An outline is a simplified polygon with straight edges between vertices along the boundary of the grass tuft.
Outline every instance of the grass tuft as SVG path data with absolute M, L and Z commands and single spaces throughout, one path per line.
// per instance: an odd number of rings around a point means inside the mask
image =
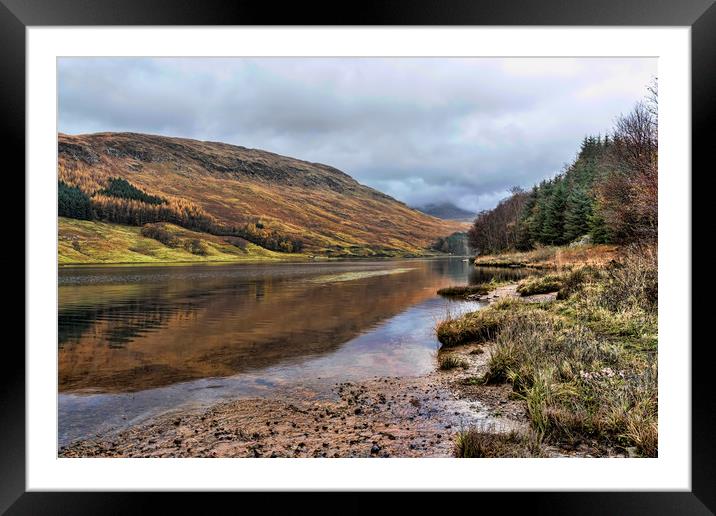
M 490 340 L 494 338 L 499 330 L 505 318 L 505 314 L 498 310 L 492 310 L 485 309 L 469 313 L 459 318 L 449 318 L 437 324 L 436 331 L 438 340 L 446 347 L 451 347 L 471 342 L 481 342 Z
M 530 277 L 525 279 L 520 282 L 517 288 L 517 292 L 522 296 L 528 296 L 547 293 L 556 292 L 560 290 L 563 284 L 562 277 L 557 274 L 546 274 L 548 275 Z
M 484 295 L 488 293 L 489 289 L 483 285 L 478 285 L 452 286 L 437 290 L 437 294 L 445 297 L 456 298 L 464 298 L 469 296 Z
M 439 367 L 440 370 L 450 370 L 458 368 L 467 369 L 470 365 L 463 359 L 454 355 L 448 354 L 441 354 L 438 359 Z
M 525 435 L 516 432 L 502 433 L 496 433 L 494 428 L 482 428 L 472 427 L 458 433 L 455 439 L 454 452 L 455 457 L 460 458 L 539 457 L 543 456 L 541 436 L 533 432 Z

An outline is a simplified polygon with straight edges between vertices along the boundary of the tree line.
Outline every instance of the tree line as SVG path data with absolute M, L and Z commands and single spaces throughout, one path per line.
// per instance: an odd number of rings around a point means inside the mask
M 544 180 L 527 191 L 517 187 L 513 188 L 509 197 L 503 200 L 493 209 L 479 212 L 468 233 L 469 243 L 483 255 L 508 250 L 527 250 L 539 245 L 563 245 L 587 236 L 593 243 L 623 243 L 656 239 L 658 230 L 658 135 L 656 82 L 653 82 L 647 99 L 636 104 L 632 111 L 617 118 L 612 133 L 605 136 L 587 136 L 582 142 L 576 158 L 564 171 L 552 179 Z
M 104 188 L 98 188 L 95 181 L 86 180 L 76 185 L 67 183 L 61 174 L 58 183 L 58 216 L 84 220 L 94 220 L 138 226 L 160 222 L 167 222 L 192 230 L 220 236 L 240 237 L 267 249 L 282 252 L 301 252 L 304 243 L 264 226 L 259 221 L 236 225 L 229 225 L 218 222 L 213 216 L 194 203 L 181 198 L 156 196 L 142 190 L 124 179 L 109 177 Z M 95 188 L 93 193 L 89 193 L 83 187 L 91 186 Z

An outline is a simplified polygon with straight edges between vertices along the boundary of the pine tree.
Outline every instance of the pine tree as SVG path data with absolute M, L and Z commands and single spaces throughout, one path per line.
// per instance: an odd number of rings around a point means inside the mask
M 534 222 L 537 199 L 537 187 L 534 187 L 527 197 L 525 203 L 523 210 L 517 222 L 516 235 L 516 247 L 520 250 L 528 250 L 532 248 L 534 243 Z
M 541 232 L 541 241 L 546 244 L 557 245 L 564 243 L 564 215 L 566 204 L 566 192 L 565 183 L 561 178 L 556 181 L 547 205 Z
M 58 215 L 77 219 L 90 220 L 92 216 L 91 202 L 88 196 L 78 188 L 69 186 L 62 181 L 58 181 Z
M 534 242 L 544 243 L 542 233 L 548 208 L 549 202 L 551 198 L 552 184 L 548 181 L 542 181 L 537 190 L 535 205 L 533 209 L 533 214 L 531 219 L 529 228 L 531 240 Z
M 570 194 L 567 199 L 564 220 L 564 225 L 563 242 L 570 242 L 590 231 L 589 220 L 592 210 L 592 202 L 590 198 L 582 188 L 575 188 Z
M 611 243 L 611 237 L 609 229 L 599 207 L 598 203 L 595 203 L 592 209 L 592 213 L 589 217 L 589 231 L 592 237 L 592 241 L 595 243 Z

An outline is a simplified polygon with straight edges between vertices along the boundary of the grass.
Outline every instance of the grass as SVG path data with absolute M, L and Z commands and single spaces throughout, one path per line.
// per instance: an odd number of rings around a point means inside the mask
M 500 433 L 495 432 L 494 428 L 484 428 L 472 427 L 458 433 L 455 440 L 454 455 L 459 458 L 474 458 L 539 457 L 543 456 L 541 438 L 538 434 L 531 432 L 525 435 L 516 432 Z
M 488 293 L 489 289 L 483 285 L 466 285 L 462 286 L 453 286 L 442 288 L 437 290 L 437 294 L 445 297 L 456 298 L 465 298 L 469 296 L 480 295 L 484 295 Z
M 247 242 L 236 245 L 221 237 L 190 231 L 168 223 L 150 226 L 161 226 L 156 233 L 163 241 L 145 235 L 154 235 L 145 228 L 93 221 L 59 218 L 58 223 L 58 260 L 60 265 L 89 264 L 146 264 L 260 261 L 305 260 L 309 258 L 305 255 L 273 252 Z
M 463 359 L 454 355 L 448 354 L 441 354 L 438 358 L 439 370 L 450 370 L 458 368 L 467 369 L 469 366 L 467 362 Z
M 439 341 L 444 347 L 451 347 L 468 343 L 489 341 L 495 337 L 509 314 L 505 312 L 493 309 L 484 309 L 469 313 L 457 318 L 449 318 L 439 323 L 436 327 L 436 334 Z
M 558 299 L 566 299 L 579 290 L 583 284 L 600 276 L 602 269 L 589 265 L 563 269 L 554 273 L 545 274 L 540 276 L 532 276 L 521 280 L 516 291 L 522 296 L 527 296 L 547 293 L 558 292 Z
M 472 285 L 450 286 L 437 290 L 437 294 L 445 297 L 457 299 L 468 299 L 474 296 L 480 296 L 488 294 L 491 291 L 501 286 L 509 283 L 509 281 L 503 280 L 498 280 L 494 278 L 488 282 Z
M 527 267 L 541 269 L 555 269 L 586 265 L 597 266 L 603 266 L 618 257 L 618 246 L 599 244 L 595 245 L 589 244 L 569 247 L 543 246 L 533 250 L 522 252 L 516 252 L 494 255 L 478 256 L 475 260 L 475 265 L 484 266 L 518 268 Z
M 636 448 L 639 455 L 653 457 L 658 455 L 658 407 L 656 354 L 658 337 L 657 312 L 657 267 L 655 247 L 625 249 L 619 260 L 602 267 L 587 267 L 559 273 L 560 299 L 553 302 L 534 304 L 509 299 L 457 319 L 450 319 L 438 325 L 438 339 L 453 345 L 481 339 L 493 341 L 486 372 L 479 380 L 483 383 L 511 383 L 516 396 L 525 401 L 532 429 L 554 444 L 574 445 L 587 439 L 603 448 Z
M 488 255 L 475 257 L 475 266 L 508 267 L 534 267 L 538 268 L 547 267 L 552 267 L 551 263 L 556 255 L 557 251 L 556 247 L 549 247 L 545 246 L 531 251 L 523 252 L 506 253 L 499 255 Z
M 554 274 L 545 274 L 547 275 L 530 277 L 520 281 L 516 291 L 522 296 L 527 296 L 546 293 L 557 292 L 562 286 L 562 279 L 560 275 Z

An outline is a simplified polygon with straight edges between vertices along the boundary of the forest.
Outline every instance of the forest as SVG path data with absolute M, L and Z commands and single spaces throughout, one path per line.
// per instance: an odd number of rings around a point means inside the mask
M 267 228 L 258 220 L 238 225 L 229 226 L 219 223 L 207 212 L 192 202 L 181 198 L 166 198 L 150 194 L 138 188 L 123 178 L 109 177 L 103 187 L 97 182 L 97 178 L 73 186 L 62 180 L 62 174 L 58 184 L 58 216 L 84 220 L 94 220 L 138 226 L 143 226 L 150 223 L 167 222 L 192 230 L 204 232 L 218 236 L 239 237 L 270 250 L 289 253 L 302 251 L 303 246 L 302 242 Z
M 585 137 L 574 161 L 555 177 L 544 180 L 527 191 L 518 187 L 513 188 L 509 197 L 503 200 L 493 209 L 479 212 L 468 233 L 471 247 L 476 248 L 480 254 L 490 254 L 513 250 L 528 250 L 543 245 L 564 245 L 580 240 L 595 243 L 623 244 L 656 240 L 658 229 L 658 150 L 657 87 L 654 81 L 646 99 L 637 103 L 632 111 L 617 118 L 611 134 Z

